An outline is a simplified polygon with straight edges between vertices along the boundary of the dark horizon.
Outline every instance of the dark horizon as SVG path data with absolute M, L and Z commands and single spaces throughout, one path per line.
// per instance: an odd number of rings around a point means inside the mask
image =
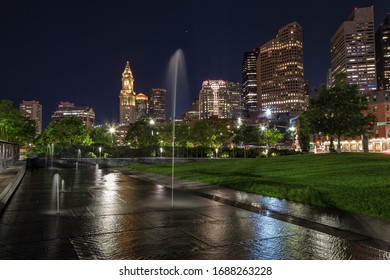
M 168 64 L 171 57 L 178 48 L 183 50 L 187 73 L 187 90 L 178 91 L 177 115 L 190 109 L 192 100 L 198 95 L 202 81 L 209 79 L 221 79 L 241 83 L 241 64 L 244 53 L 260 46 L 274 37 L 278 30 L 290 22 L 297 21 L 303 28 L 305 68 L 305 79 L 309 81 L 311 90 L 325 84 L 327 71 L 330 65 L 329 50 L 330 39 L 342 22 L 348 18 L 354 8 L 374 5 L 375 32 L 390 10 L 390 1 L 342 1 L 330 0 L 325 3 L 302 1 L 287 1 L 269 2 L 250 0 L 236 2 L 210 1 L 151 1 L 140 3 L 121 1 L 110 2 L 102 1 L 69 1 L 65 2 L 39 1 L 22 1 L 1 3 L 0 7 L 4 14 L 0 18 L 3 40 L 1 51 L 0 99 L 13 100 L 15 108 L 24 100 L 37 100 L 43 105 L 43 128 L 50 122 L 50 116 L 62 100 L 72 102 L 79 106 L 91 106 L 96 114 L 96 123 L 117 122 L 119 117 L 119 92 L 121 88 L 121 75 L 128 60 L 134 76 L 136 93 L 149 94 L 150 88 L 167 88 Z

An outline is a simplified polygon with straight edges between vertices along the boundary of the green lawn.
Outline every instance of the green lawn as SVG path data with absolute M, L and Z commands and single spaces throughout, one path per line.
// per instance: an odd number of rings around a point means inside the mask
M 381 154 L 346 153 L 342 154 L 300 155 L 269 158 L 226 160 L 218 160 L 206 162 L 175 164 L 175 177 L 188 179 L 227 187 L 239 190 L 261 194 L 315 205 L 335 208 L 390 219 L 390 156 Z M 137 165 L 129 168 L 168 175 L 171 175 L 171 165 Z

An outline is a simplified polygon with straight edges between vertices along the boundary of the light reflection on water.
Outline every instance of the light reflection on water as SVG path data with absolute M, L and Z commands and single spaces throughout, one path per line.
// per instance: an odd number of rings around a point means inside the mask
M 65 186 L 61 193 L 61 213 L 50 226 L 49 231 L 55 234 L 59 228 L 66 228 L 61 222 L 61 217 L 65 217 L 70 221 L 79 224 L 79 232 L 71 232 L 75 248 L 90 252 L 90 258 L 137 258 L 145 254 L 141 245 L 133 245 L 134 242 L 148 243 L 149 248 L 154 248 L 159 241 L 159 253 L 169 249 L 155 232 L 166 232 L 166 241 L 176 245 L 175 241 L 170 241 L 171 233 L 181 238 L 185 256 L 192 256 L 193 252 L 185 249 L 186 244 L 203 244 L 197 247 L 200 258 L 210 258 L 207 250 L 215 252 L 214 258 L 249 259 L 351 259 L 368 258 L 365 249 L 341 238 L 282 221 L 193 195 L 185 192 L 175 191 L 175 208 L 170 207 L 170 189 L 158 184 L 152 184 L 105 169 L 87 169 L 79 168 L 79 170 L 69 169 L 59 169 L 45 175 L 44 184 L 50 191 L 50 205 L 40 213 L 47 215 L 55 214 L 55 190 L 51 187 L 53 174 L 57 171 L 65 182 Z M 269 199 L 273 206 L 288 213 L 291 209 L 285 202 L 277 199 Z M 239 201 L 249 201 L 249 196 L 244 193 L 239 193 Z M 369 258 L 386 258 L 373 251 Z M 305 207 L 297 210 L 305 213 Z M 265 201 L 258 201 L 259 206 Z M 153 251 L 145 252 L 152 255 Z

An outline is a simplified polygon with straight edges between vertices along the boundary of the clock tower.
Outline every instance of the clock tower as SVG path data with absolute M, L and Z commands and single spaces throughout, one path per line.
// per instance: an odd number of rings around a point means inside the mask
M 130 67 L 128 60 L 123 73 L 122 74 L 122 88 L 120 92 L 120 124 L 125 124 L 134 123 L 136 120 L 136 101 L 134 89 L 134 79 Z

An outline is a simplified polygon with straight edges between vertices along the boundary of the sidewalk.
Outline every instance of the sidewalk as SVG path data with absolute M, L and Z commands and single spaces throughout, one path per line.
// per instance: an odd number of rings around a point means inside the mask
M 184 189 L 210 199 L 241 208 L 280 220 L 333 235 L 340 236 L 349 240 L 359 240 L 366 245 L 390 251 L 390 220 L 386 220 L 362 215 L 334 209 L 323 208 L 260 195 L 238 191 L 218 186 L 214 186 L 192 181 L 175 179 L 175 188 L 180 189 Z M 121 172 L 128 175 L 168 187 L 171 187 L 171 177 L 157 174 L 144 172 L 135 170 L 121 169 Z
M 26 162 L 24 161 L 18 161 L 13 165 L 11 166 L 6 169 L 1 173 L 0 174 L 0 212 L 2 211 L 9 199 L 12 195 L 21 181 L 25 173 L 26 169 Z

